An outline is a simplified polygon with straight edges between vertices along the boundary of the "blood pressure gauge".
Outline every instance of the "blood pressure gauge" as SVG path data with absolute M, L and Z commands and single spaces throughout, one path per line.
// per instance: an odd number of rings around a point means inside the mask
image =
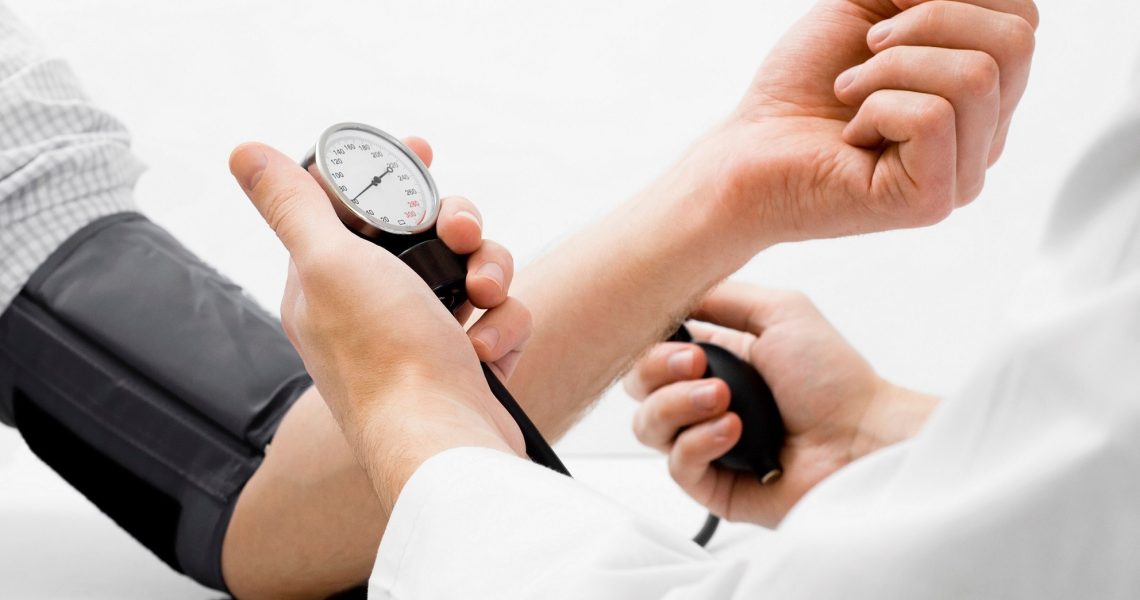
M 325 130 L 301 163 L 326 190 L 340 219 L 354 233 L 387 249 L 401 258 L 423 278 L 449 310 L 455 311 L 465 300 L 466 257 L 454 254 L 436 237 L 435 226 L 440 208 L 440 201 L 435 184 L 427 168 L 415 153 L 390 134 L 365 124 L 348 122 L 334 125 Z
M 438 215 L 440 203 L 435 184 L 427 168 L 416 154 L 391 135 L 373 127 L 359 123 L 340 123 L 326 129 L 302 164 L 324 184 L 327 192 L 338 200 L 342 220 L 355 231 L 370 236 L 381 234 L 403 236 L 421 233 L 432 228 Z

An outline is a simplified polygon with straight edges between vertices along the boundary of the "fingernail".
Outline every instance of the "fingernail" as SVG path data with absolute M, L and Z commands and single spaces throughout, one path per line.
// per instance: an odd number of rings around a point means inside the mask
M 464 218 L 469 220 L 481 227 L 481 224 L 477 216 L 471 212 L 466 210 L 460 210 L 455 213 L 455 216 L 459 218 Z
M 258 183 L 268 163 L 268 158 L 264 152 L 259 150 L 255 152 L 246 151 L 248 156 L 245 161 L 245 172 L 239 175 L 239 184 L 247 191 L 251 191 Z
M 856 79 L 858 74 L 862 67 L 862 65 L 857 65 L 852 67 L 840 74 L 836 80 L 836 88 L 840 91 L 850 86 Z
M 712 427 L 714 436 L 719 440 L 723 440 L 728 438 L 730 426 L 730 417 L 726 414 L 713 423 L 713 427 Z
M 702 411 L 710 411 L 715 407 L 716 401 L 716 384 L 711 383 L 707 383 L 696 388 L 691 392 L 690 397 L 696 407 Z
M 487 346 L 488 351 L 493 351 L 495 348 L 500 338 L 500 334 L 495 327 L 488 326 L 475 333 L 473 337 Z
M 693 365 L 694 355 L 693 350 L 682 350 L 671 355 L 667 360 L 667 366 L 670 372 L 677 376 L 687 376 L 691 373 Z
M 893 20 L 888 19 L 880 22 L 871 28 L 868 34 L 868 45 L 873 47 L 881 44 L 889 37 L 894 25 Z
M 477 276 L 491 278 L 500 288 L 504 288 L 505 276 L 504 270 L 497 263 L 489 262 L 481 266 L 476 272 Z

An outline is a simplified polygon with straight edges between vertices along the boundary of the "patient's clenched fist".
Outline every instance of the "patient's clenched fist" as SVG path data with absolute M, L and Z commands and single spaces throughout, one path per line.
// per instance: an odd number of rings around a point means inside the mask
M 744 227 L 760 247 L 779 242 L 933 224 L 977 197 L 983 187 L 986 171 L 1002 153 L 1014 111 L 1027 85 L 1038 15 L 1030 0 L 822 0 L 779 43 L 757 73 L 747 93 L 731 116 L 685 158 L 692 167 L 678 171 L 712 173 L 711 188 L 730 217 L 729 227 Z

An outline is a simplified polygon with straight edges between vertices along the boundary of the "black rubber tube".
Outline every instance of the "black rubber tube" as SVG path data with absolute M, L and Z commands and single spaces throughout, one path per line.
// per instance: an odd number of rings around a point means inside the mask
M 564 475 L 571 476 L 567 469 L 536 427 L 506 388 L 486 363 L 481 364 L 487 382 L 494 396 L 507 411 L 519 427 L 524 440 L 528 457 L 537 464 L 544 466 Z
M 704 524 L 698 533 L 694 536 L 693 541 L 702 547 L 707 545 L 717 530 L 720 520 L 718 517 L 710 512 L 707 516 Z
M 492 393 L 520 428 L 525 444 L 527 456 L 535 463 L 572 478 L 568 470 L 537 428 L 487 364 L 482 362 L 481 366 Z M 709 542 L 717 529 L 720 519 L 710 512 L 704 524 L 692 541 L 703 547 Z

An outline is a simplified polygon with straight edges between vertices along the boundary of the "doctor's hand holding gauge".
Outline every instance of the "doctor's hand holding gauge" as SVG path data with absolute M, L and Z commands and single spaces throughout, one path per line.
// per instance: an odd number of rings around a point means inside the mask
M 479 361 L 492 364 L 499 373 L 508 377 L 530 332 L 530 315 L 521 304 L 507 296 L 513 270 L 512 257 L 502 246 L 481 240 L 480 217 L 472 204 L 463 198 L 448 198 L 434 206 L 425 206 L 426 214 L 438 216 L 434 229 L 449 252 L 467 256 L 464 293 L 474 305 L 488 310 L 466 332 L 419 276 L 390 251 L 347 230 L 319 182 L 289 157 L 262 144 L 250 143 L 237 147 L 230 157 L 231 172 L 290 254 L 289 274 L 281 307 L 282 325 L 353 449 L 362 439 L 370 442 L 357 457 L 373 482 L 383 511 L 389 514 L 403 484 L 425 460 L 446 449 L 461 446 L 479 446 L 524 455 L 524 443 L 517 425 L 489 391 Z M 425 141 L 408 139 L 416 159 L 428 164 L 432 155 Z M 382 194 L 361 210 L 386 210 Z M 395 224 L 408 229 L 403 241 L 412 241 L 418 226 Z M 392 174 L 402 172 L 413 157 L 405 156 Z M 391 221 L 398 213 L 384 213 Z
M 339 218 L 354 233 L 394 254 L 417 274 L 448 310 L 456 314 L 462 311 L 467 299 L 467 257 L 448 247 L 437 235 L 436 221 L 440 206 L 435 184 L 426 166 L 412 150 L 387 133 L 362 123 L 340 123 L 327 128 L 301 164 L 323 185 Z M 520 427 L 526 454 L 538 463 L 565 474 L 567 470 L 499 379 L 503 372 L 496 373 L 489 365 L 483 365 L 483 372 L 490 390 Z

